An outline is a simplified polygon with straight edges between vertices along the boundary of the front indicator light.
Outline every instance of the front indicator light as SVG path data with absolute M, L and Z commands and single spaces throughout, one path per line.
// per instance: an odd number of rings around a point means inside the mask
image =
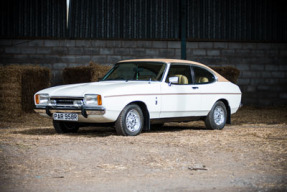
M 102 105 L 102 99 L 101 95 L 93 94 L 86 94 L 84 98 L 84 104 L 87 106 L 95 106 Z
M 97 96 L 98 104 L 98 105 L 102 105 L 102 99 L 101 95 L 99 95 Z
M 48 105 L 49 103 L 49 95 L 47 94 L 39 94 L 35 95 L 35 104 L 40 105 Z
M 35 102 L 36 104 L 40 104 L 40 95 L 35 95 Z

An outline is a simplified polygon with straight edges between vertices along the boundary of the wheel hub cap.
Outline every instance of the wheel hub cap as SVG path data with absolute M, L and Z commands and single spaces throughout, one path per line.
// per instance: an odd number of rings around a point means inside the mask
M 140 128 L 141 124 L 139 114 L 136 110 L 130 110 L 127 115 L 126 118 L 126 125 L 128 130 L 132 132 L 138 131 Z
M 220 125 L 224 123 L 225 119 L 224 111 L 222 107 L 221 106 L 217 106 L 214 111 L 214 121 L 216 125 Z

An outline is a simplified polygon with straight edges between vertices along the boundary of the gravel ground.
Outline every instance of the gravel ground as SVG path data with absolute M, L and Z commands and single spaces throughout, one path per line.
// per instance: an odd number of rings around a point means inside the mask
M 22 191 L 26 192 L 41 191 L 164 191 L 287 191 L 287 108 L 257 108 L 245 107 L 232 117 L 233 124 L 227 126 L 221 131 L 205 130 L 203 122 L 181 123 L 170 123 L 160 128 L 155 128 L 136 137 L 127 137 L 117 136 L 113 128 L 83 128 L 76 134 L 59 135 L 55 133 L 50 120 L 42 118 L 35 114 L 27 114 L 16 121 L 12 120 L 0 123 L 0 191 Z

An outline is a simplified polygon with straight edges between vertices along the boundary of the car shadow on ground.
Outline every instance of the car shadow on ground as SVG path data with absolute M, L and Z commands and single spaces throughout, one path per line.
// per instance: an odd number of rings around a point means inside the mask
M 13 134 L 33 135 L 44 136 L 60 135 L 73 136 L 77 136 L 96 137 L 102 137 L 115 136 L 117 135 L 114 127 L 84 127 L 80 128 L 78 132 L 76 133 L 58 134 L 53 127 L 36 127 L 34 128 L 29 128 L 29 129 L 13 131 Z M 143 131 L 143 133 L 159 133 L 174 132 L 178 132 L 186 130 L 208 130 L 203 127 L 204 126 L 189 125 L 191 126 L 184 125 L 186 126 L 176 125 L 168 125 L 164 126 L 156 126 L 158 127 L 152 126 L 149 131 Z
M 37 127 L 39 128 L 32 128 L 23 130 L 15 131 L 12 133 L 15 134 L 31 135 L 46 136 L 58 135 L 75 136 L 79 136 L 98 137 L 105 137 L 107 136 L 116 135 L 116 133 L 114 129 L 105 127 L 105 128 L 100 127 L 94 128 L 95 127 L 90 127 L 80 128 L 78 132 L 76 133 L 72 133 L 58 134 L 53 127 L 47 127 L 43 128 Z
M 155 127 L 151 127 L 151 130 L 149 131 L 147 131 L 147 133 L 150 132 L 154 133 L 159 132 L 163 132 L 161 133 L 168 132 L 177 132 L 187 130 L 207 130 L 207 129 L 201 126 L 194 126 L 196 125 L 188 126 L 172 125 L 173 126 L 168 125 L 170 126 Z

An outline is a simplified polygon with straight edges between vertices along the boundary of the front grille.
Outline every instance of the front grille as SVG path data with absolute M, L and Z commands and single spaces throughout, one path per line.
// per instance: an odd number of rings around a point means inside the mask
M 83 104 L 83 99 L 79 98 L 51 98 L 51 100 L 50 101 L 52 106 L 57 107 L 76 107 L 80 108 Z
M 69 99 L 55 99 L 57 105 L 73 105 L 73 104 L 75 100 Z

